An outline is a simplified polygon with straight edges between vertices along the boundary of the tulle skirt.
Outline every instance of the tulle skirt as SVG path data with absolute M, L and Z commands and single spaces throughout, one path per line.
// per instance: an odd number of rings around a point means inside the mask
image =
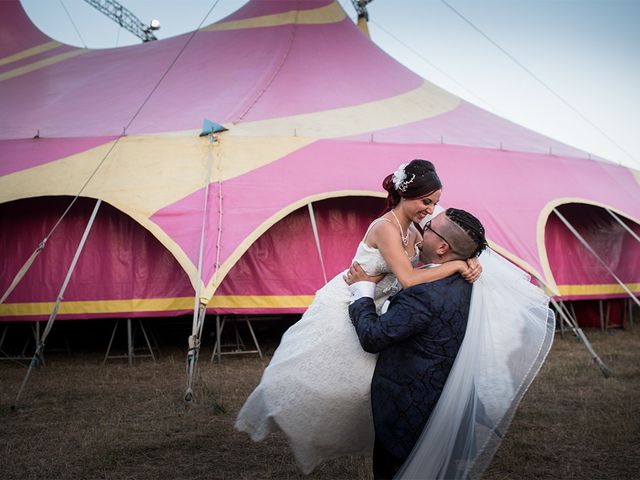
M 482 276 L 474 285 L 466 334 L 442 394 L 420 438 L 397 477 L 408 479 L 441 479 L 479 477 L 487 467 L 508 427 L 522 397 L 537 373 L 551 346 L 555 327 L 555 320 L 546 296 L 529 281 L 528 275 L 493 252 L 489 250 L 480 257 L 483 268 Z M 320 290 L 304 317 L 286 332 L 258 386 L 252 393 L 239 413 L 235 428 L 249 433 L 253 440 L 259 441 L 278 429 L 284 433 L 302 471 L 307 474 L 321 461 L 343 455 L 372 455 L 373 429 L 370 400 L 370 388 L 376 357 L 363 351 L 348 315 L 349 290 L 339 275 Z

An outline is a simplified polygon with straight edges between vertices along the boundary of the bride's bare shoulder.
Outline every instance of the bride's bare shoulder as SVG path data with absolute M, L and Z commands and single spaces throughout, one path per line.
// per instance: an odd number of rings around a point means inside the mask
M 385 236 L 389 234 L 393 228 L 391 221 L 385 216 L 381 216 L 372 221 L 368 228 L 364 238 L 363 237 L 363 242 L 370 247 L 377 247 L 377 244 L 381 236 Z

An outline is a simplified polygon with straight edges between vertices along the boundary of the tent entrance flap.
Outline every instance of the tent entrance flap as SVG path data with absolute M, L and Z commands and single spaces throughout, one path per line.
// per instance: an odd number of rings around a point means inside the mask
M 639 236 L 624 222 L 623 222 L 617 214 L 611 210 L 607 208 L 606 211 L 628 232 L 636 241 L 640 242 L 640 236 Z
M 595 251 L 584 238 L 564 216 L 559 212 L 557 208 L 554 208 L 553 211 L 556 215 L 569 230 L 578 240 L 594 257 L 621 287 L 638 306 L 640 306 L 640 301 L 636 297 L 608 265 Z

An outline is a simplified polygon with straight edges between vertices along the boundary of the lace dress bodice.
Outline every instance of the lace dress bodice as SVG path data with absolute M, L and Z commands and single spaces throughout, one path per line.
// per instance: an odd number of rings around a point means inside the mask
M 376 286 L 374 301 L 379 310 L 381 304 L 390 296 L 398 292 L 401 288 L 397 281 L 396 276 L 392 273 L 390 268 L 378 249 L 367 245 L 364 240 L 359 243 L 353 262 L 357 261 L 364 270 L 370 275 L 387 274 Z M 415 247 L 415 255 L 409 259 L 414 268 L 419 262 L 419 250 L 417 244 Z
M 390 268 L 378 249 L 369 246 L 363 241 L 361 241 L 356 251 L 353 261 L 357 261 L 369 275 L 387 274 L 391 272 Z

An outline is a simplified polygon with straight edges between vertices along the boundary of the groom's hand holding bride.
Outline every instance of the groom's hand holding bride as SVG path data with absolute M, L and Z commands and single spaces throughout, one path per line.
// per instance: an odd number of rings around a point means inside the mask
M 358 262 L 354 262 L 349 269 L 349 270 L 343 277 L 344 281 L 349 285 L 353 284 L 360 281 L 366 281 L 370 282 L 377 283 L 383 279 L 387 275 L 383 274 L 372 276 L 367 274 L 361 267 Z

